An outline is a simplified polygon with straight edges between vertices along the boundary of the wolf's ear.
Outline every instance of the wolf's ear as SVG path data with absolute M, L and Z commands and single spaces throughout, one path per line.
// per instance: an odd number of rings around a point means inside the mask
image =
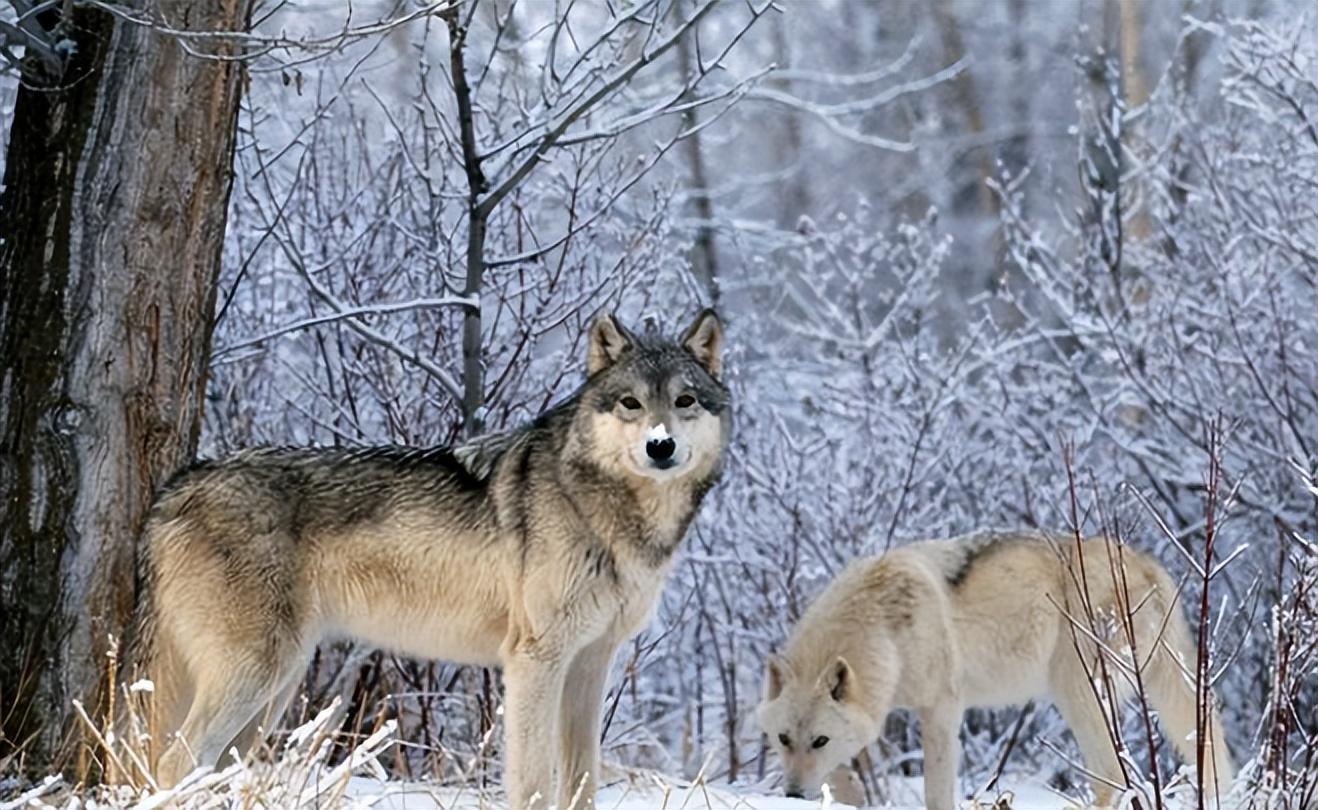
M 785 682 L 791 675 L 790 665 L 778 655 L 770 655 L 767 661 L 766 676 L 764 694 L 764 700 L 771 701 L 778 697 L 781 693 Z
M 717 379 L 721 374 L 723 333 L 722 324 L 714 310 L 706 308 L 699 314 L 683 336 L 681 341 L 683 346 Z
M 631 337 L 611 312 L 599 315 L 594 321 L 589 332 L 587 366 L 588 375 L 592 375 L 614 364 L 623 352 L 631 348 L 633 344 Z
M 839 656 L 833 664 L 822 674 L 821 681 L 834 701 L 844 702 L 853 697 L 856 684 L 854 673 L 846 659 Z

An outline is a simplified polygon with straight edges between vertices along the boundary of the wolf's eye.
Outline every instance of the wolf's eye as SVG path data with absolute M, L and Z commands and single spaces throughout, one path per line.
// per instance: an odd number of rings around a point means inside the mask
M 817 749 L 823 748 L 829 741 L 829 737 L 821 735 L 815 738 L 812 742 L 812 748 Z
M 627 396 L 620 399 L 620 402 L 625 409 L 630 410 L 637 410 L 642 407 L 640 402 L 635 397 Z
M 785 733 L 780 733 L 778 736 L 778 741 L 786 748 L 790 749 L 791 745 L 790 737 Z
M 695 398 L 688 394 L 682 394 L 674 401 L 677 408 L 688 408 L 695 404 Z

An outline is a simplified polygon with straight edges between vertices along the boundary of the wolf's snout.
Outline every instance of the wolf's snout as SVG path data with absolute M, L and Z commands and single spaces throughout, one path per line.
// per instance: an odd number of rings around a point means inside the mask
M 674 453 L 676 448 L 676 442 L 670 437 L 666 437 L 661 439 L 650 439 L 646 444 L 646 452 L 648 457 L 658 462 L 662 462 L 670 460 Z
M 785 793 L 786 798 L 800 799 L 804 799 L 805 797 L 802 791 L 799 787 L 789 786 Z

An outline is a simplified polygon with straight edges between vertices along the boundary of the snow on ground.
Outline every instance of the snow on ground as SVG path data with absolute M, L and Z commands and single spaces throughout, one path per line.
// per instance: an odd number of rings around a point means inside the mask
M 0 791 L 0 810 L 150 810 L 167 807 L 182 810 L 246 810 L 255 806 L 283 810 L 344 808 L 348 810 L 507 810 L 499 788 L 448 786 L 423 782 L 389 781 L 380 760 L 396 742 L 395 720 L 389 720 L 371 734 L 356 740 L 346 757 L 335 757 L 334 732 L 339 702 L 337 697 L 331 705 L 288 734 L 279 756 L 234 762 L 217 771 L 202 767 L 171 789 L 157 792 L 127 783 L 101 785 L 92 789 L 67 783 L 57 774 L 7 799 Z M 828 797 L 814 800 L 789 799 L 777 794 L 772 782 L 730 785 L 721 782 L 689 781 L 646 770 L 605 767 L 605 774 L 614 777 L 597 796 L 597 810 L 842 810 L 849 807 Z M 1028 772 L 1007 773 L 996 791 L 981 791 L 960 803 L 962 810 L 1068 810 L 1082 805 L 1045 787 L 1047 775 Z M 889 776 L 880 781 L 876 806 L 896 810 L 916 810 L 923 806 L 922 778 Z M 1180 810 L 1195 807 L 1184 768 L 1164 791 L 1164 806 Z M 975 788 L 974 780 L 964 775 L 959 787 L 967 792 Z M 1234 808 L 1241 804 L 1234 796 L 1224 804 Z M 1124 810 L 1132 807 L 1129 799 L 1117 803 Z
M 702 784 L 692 785 L 667 784 L 656 777 L 653 784 L 638 783 L 605 787 L 598 795 L 596 806 L 601 810 L 824 810 L 829 807 L 843 810 L 852 806 L 829 800 L 805 800 L 766 795 L 734 786 Z M 385 782 L 361 777 L 352 780 L 346 792 L 344 807 L 378 810 L 504 810 L 499 797 L 459 788 L 444 788 L 422 783 Z M 983 810 L 1062 810 L 1078 804 L 1042 786 L 1019 784 L 1005 787 L 993 795 L 963 802 L 962 807 Z M 917 810 L 923 807 L 917 779 L 900 785 L 893 792 L 901 795 L 898 804 L 882 805 L 897 810 Z

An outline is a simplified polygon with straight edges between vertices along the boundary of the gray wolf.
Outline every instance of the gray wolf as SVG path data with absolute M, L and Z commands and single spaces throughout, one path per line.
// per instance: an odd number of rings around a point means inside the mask
M 1121 694 L 1131 694 L 1135 665 L 1167 736 L 1183 759 L 1195 762 L 1196 700 L 1193 678 L 1197 650 L 1178 602 L 1178 587 L 1154 558 L 1097 538 L 1080 542 L 1034 534 L 986 532 L 947 540 L 921 542 L 849 564 L 807 609 L 779 656 L 770 656 L 758 719 L 782 763 L 788 795 L 813 795 L 826 780 L 845 784 L 845 765 L 878 735 L 891 708 L 908 708 L 918 716 L 923 741 L 925 802 L 930 809 L 949 810 L 955 806 L 955 775 L 960 754 L 958 733 L 965 708 L 1001 706 L 1050 697 L 1073 732 L 1088 768 L 1098 777 L 1093 786 L 1098 805 L 1108 805 L 1122 776 L 1091 674 L 1101 680 L 1099 644 L 1113 685 Z M 1229 790 L 1233 767 L 1215 708 L 1209 720 L 1206 793 Z
M 601 705 L 613 652 L 649 621 L 688 525 L 719 475 L 730 428 L 730 396 L 721 379 L 722 326 L 708 309 L 676 340 L 632 333 L 609 314 L 596 319 L 588 335 L 587 380 L 573 395 L 523 428 L 454 448 L 261 449 L 198 464 L 169 482 L 153 507 L 144 535 L 144 597 L 138 615 L 138 672 L 153 678 L 157 739 L 171 739 L 155 765 L 161 783 L 174 784 L 198 764 L 214 765 L 231 746 L 246 750 L 266 718 L 281 714 L 319 641 L 345 637 L 411 656 L 502 668 L 505 687 L 505 784 L 512 808 L 592 805 L 598 773 Z

